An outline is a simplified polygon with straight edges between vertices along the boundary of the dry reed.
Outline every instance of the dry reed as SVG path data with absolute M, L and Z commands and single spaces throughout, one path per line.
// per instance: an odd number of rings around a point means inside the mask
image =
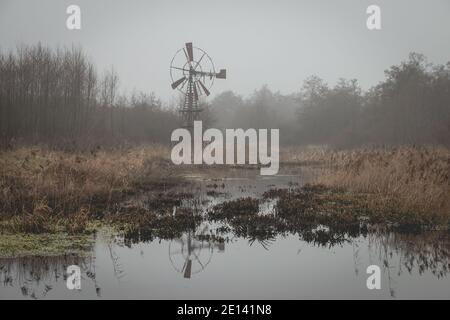
M 50 225 L 55 225 L 53 220 L 64 221 L 67 231 L 75 233 L 85 228 L 88 217 L 98 214 L 126 195 L 136 191 L 136 184 L 142 184 L 170 176 L 171 172 L 168 159 L 169 153 L 166 147 L 157 145 L 107 151 L 98 149 L 85 153 L 70 153 L 52 150 L 43 147 L 23 148 L 0 153 L 0 216 L 3 220 L 12 218 L 11 225 L 16 225 L 17 231 L 30 232 L 43 232 L 50 231 Z
M 319 156 L 316 155 L 317 159 L 321 158 L 324 168 L 314 182 L 328 186 L 342 188 L 355 192 L 372 194 L 370 205 L 377 209 L 394 211 L 411 217 L 418 216 L 422 219 L 440 219 L 447 222 L 450 217 L 450 150 L 442 147 L 423 146 L 419 147 L 411 146 L 405 147 L 366 149 L 361 149 L 349 151 L 325 152 Z

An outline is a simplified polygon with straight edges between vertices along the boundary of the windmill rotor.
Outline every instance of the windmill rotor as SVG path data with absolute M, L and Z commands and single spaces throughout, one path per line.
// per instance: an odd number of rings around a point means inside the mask
M 192 275 L 203 271 L 210 262 L 212 258 L 214 246 L 210 242 L 197 240 L 196 237 L 200 234 L 204 234 L 207 232 L 203 230 L 194 234 L 193 232 L 188 232 L 178 239 L 173 240 L 169 245 L 169 259 L 174 269 L 178 272 L 182 274 L 184 278 L 191 278 Z
M 190 279 L 192 275 L 202 272 L 209 264 L 212 259 L 214 250 L 216 249 L 220 252 L 225 252 L 225 244 L 226 243 L 214 240 L 205 240 L 206 235 L 210 234 L 209 226 L 206 224 L 202 224 L 194 230 L 191 230 L 183 234 L 180 238 L 174 239 L 169 243 L 169 259 L 174 269 L 179 273 L 183 274 L 183 278 Z
M 180 91 L 184 96 L 184 104 L 180 109 L 185 127 L 192 128 L 194 121 L 199 119 L 199 113 L 202 111 L 198 104 L 200 96 L 209 96 L 211 88 L 215 79 L 226 79 L 226 70 L 222 69 L 216 73 L 214 64 L 210 56 L 203 50 L 195 46 L 189 41 L 185 46 L 177 51 L 172 59 L 170 66 L 171 85 L 172 89 Z

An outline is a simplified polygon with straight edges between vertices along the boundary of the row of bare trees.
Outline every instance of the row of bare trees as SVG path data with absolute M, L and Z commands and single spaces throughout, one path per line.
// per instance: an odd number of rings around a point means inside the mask
M 53 50 L 38 44 L 33 46 L 22 46 L 7 53 L 0 53 L 0 131 L 1 145 L 6 146 L 17 140 L 33 143 L 39 142 L 56 143 L 71 141 L 78 144 L 82 142 L 109 143 L 120 140 L 163 142 L 170 138 L 170 128 L 176 126 L 178 121 L 176 113 L 162 108 L 160 101 L 151 94 L 135 93 L 128 97 L 118 95 L 119 78 L 113 68 L 100 75 L 81 49 L 76 47 Z

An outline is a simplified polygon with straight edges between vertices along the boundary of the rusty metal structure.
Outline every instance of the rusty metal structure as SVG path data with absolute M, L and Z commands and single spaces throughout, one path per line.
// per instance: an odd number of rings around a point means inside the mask
M 199 96 L 204 95 L 209 96 L 211 88 L 215 79 L 226 79 L 226 69 L 221 69 L 217 74 L 212 60 L 208 54 L 203 50 L 194 46 L 190 41 L 185 46 L 176 52 L 170 64 L 170 74 L 172 81 L 171 87 L 180 91 L 184 96 L 184 103 L 179 110 L 182 116 L 183 122 L 183 126 L 189 129 L 192 129 L 194 121 L 199 119 L 200 113 L 202 110 L 199 105 Z

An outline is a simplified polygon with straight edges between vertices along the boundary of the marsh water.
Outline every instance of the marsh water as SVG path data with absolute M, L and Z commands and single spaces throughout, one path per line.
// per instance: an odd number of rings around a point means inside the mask
M 406 233 L 376 232 L 353 234 L 344 233 L 338 238 L 328 239 L 302 237 L 301 232 L 272 233 L 268 236 L 248 232 L 249 226 L 238 232 L 220 222 L 206 220 L 174 239 L 161 239 L 141 234 L 114 234 L 101 230 L 93 236 L 93 247 L 83 256 L 68 255 L 49 257 L 28 257 L 0 259 L 0 298 L 49 299 L 99 299 L 103 298 L 144 299 L 291 299 L 314 298 L 353 298 L 362 299 L 399 298 L 450 298 L 450 238 L 447 232 Z M 225 178 L 197 175 L 188 177 L 195 184 L 179 187 L 181 192 L 193 192 L 194 196 L 183 200 L 180 206 L 173 208 L 173 216 L 183 207 L 193 208 L 202 214 L 218 203 L 247 196 L 261 198 L 264 192 L 273 188 L 292 188 L 303 184 L 308 178 L 306 173 L 287 173 L 271 177 L 249 176 L 238 172 L 234 176 Z M 82 271 L 81 290 L 68 290 L 66 286 L 66 267 L 73 264 L 78 265 Z M 368 290 L 366 283 L 368 276 L 366 270 L 369 265 L 378 265 L 381 270 L 381 290 Z M 259 215 L 272 214 L 276 200 L 266 200 L 260 203 Z

